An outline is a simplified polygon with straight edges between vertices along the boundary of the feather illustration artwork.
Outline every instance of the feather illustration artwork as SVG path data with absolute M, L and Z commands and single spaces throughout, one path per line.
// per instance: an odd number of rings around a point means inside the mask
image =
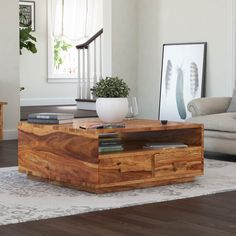
M 183 93 L 184 85 L 184 77 L 183 70 L 180 68 L 178 68 L 177 70 L 177 74 L 176 91 L 176 102 L 179 115 L 182 120 L 186 119 L 187 113 L 186 115 L 186 110 L 184 100 L 184 91 Z
M 170 59 L 169 61 L 168 59 L 166 69 L 165 82 L 165 86 L 166 96 L 167 94 L 170 89 L 171 84 L 172 68 L 172 63 Z
M 199 87 L 198 69 L 197 64 L 194 62 L 192 62 L 190 66 L 190 87 L 192 98 L 196 97 Z

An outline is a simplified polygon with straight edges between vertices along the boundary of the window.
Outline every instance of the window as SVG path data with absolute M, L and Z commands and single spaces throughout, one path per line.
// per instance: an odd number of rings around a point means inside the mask
M 102 0 L 49 0 L 48 3 L 48 82 L 76 82 L 78 71 L 78 52 L 75 46 L 86 41 L 94 34 L 102 28 Z

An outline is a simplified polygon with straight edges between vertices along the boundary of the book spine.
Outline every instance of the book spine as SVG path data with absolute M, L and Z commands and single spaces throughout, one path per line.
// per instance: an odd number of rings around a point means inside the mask
M 107 148 L 99 147 L 99 152 L 101 153 L 106 152 L 110 152 L 123 151 L 124 149 L 125 148 L 121 147 Z
M 39 123 L 44 124 L 59 124 L 59 121 L 57 120 L 41 119 L 33 119 L 31 118 L 27 120 L 29 121 L 27 122 L 32 123 L 36 123 L 41 124 Z
M 47 116 L 39 115 L 34 118 L 41 119 L 58 119 L 54 116 Z
M 37 115 L 31 114 L 27 117 L 30 119 L 53 119 L 57 120 L 57 117 L 53 116 L 43 115 Z
M 29 115 L 28 118 L 31 119 L 35 119 L 50 120 L 63 120 L 72 119 L 75 117 L 71 116 L 67 116 L 61 117 L 63 116 L 48 115 L 50 116 L 46 115 Z

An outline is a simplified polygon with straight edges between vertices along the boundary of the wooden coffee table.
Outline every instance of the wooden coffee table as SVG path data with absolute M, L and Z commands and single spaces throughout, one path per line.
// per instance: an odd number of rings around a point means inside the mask
M 54 125 L 32 124 L 25 122 L 19 123 L 19 171 L 26 173 L 31 176 L 36 176 L 48 181 L 58 183 L 62 185 L 73 187 L 91 192 L 99 193 L 154 186 L 192 181 L 195 177 L 203 174 L 204 151 L 203 148 L 203 126 L 199 124 L 180 123 L 170 122 L 166 125 L 161 125 L 159 121 L 153 120 L 131 120 L 125 121 L 126 128 L 106 129 L 81 129 L 80 125 L 85 123 L 97 121 L 94 119 L 75 119 L 73 124 L 61 125 Z M 114 132 L 119 133 L 124 146 L 124 151 L 105 153 L 99 153 L 99 141 L 101 134 Z M 187 144 L 189 147 L 181 148 L 149 149 L 144 149 L 143 145 L 148 142 L 181 142 Z

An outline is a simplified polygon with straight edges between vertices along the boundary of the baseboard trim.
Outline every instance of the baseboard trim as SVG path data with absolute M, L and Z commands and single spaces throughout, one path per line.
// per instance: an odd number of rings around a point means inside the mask
M 8 130 L 3 130 L 3 140 L 14 140 L 18 139 L 18 131 L 15 129 L 6 129 Z
M 28 98 L 24 98 L 20 99 L 20 106 L 41 106 L 58 105 L 76 105 L 76 102 L 74 97 L 70 97 L 66 98 L 34 98 L 30 99 Z

